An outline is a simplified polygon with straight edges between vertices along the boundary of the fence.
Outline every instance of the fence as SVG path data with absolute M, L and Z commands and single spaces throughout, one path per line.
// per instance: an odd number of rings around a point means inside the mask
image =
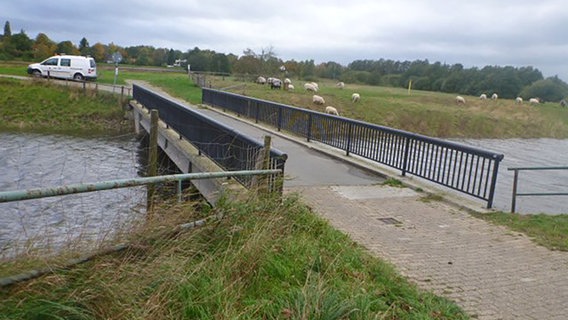
M 514 167 L 512 168 L 508 168 L 509 171 L 514 171 L 514 175 L 512 195 L 511 213 L 515 213 L 516 209 L 516 198 L 519 196 L 567 196 L 568 194 L 567 192 L 558 192 L 528 193 L 517 193 L 518 185 L 518 177 L 519 171 L 531 171 L 554 170 L 568 170 L 568 167 Z
M 203 88 L 202 103 L 222 108 L 273 126 L 280 130 L 288 131 L 303 137 L 309 141 L 314 140 L 344 150 L 347 155 L 354 154 L 400 170 L 403 176 L 408 173 L 486 201 L 488 208 L 492 208 L 499 165 L 504 156 L 496 153 L 400 130 L 331 115 L 212 89 Z
M 258 156 L 263 148 L 263 143 L 240 133 L 221 123 L 168 98 L 137 85 L 133 85 L 133 98 L 149 109 L 154 109 L 158 110 L 160 118 L 170 127 L 175 130 L 184 138 L 190 142 L 198 149 L 199 153 L 207 156 L 224 169 L 229 171 L 252 170 L 257 167 Z M 269 168 L 280 170 L 283 174 L 287 155 L 276 149 L 272 148 L 270 152 L 270 161 Z M 281 178 L 272 174 L 269 182 L 272 189 L 282 189 Z M 236 177 L 246 188 L 252 185 L 253 179 L 249 177 Z

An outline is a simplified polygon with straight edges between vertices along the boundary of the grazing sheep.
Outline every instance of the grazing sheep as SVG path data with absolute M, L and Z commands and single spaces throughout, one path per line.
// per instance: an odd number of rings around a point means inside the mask
M 288 84 L 287 89 L 288 90 L 294 90 L 294 86 L 292 84 Z
M 289 78 L 285 78 L 284 81 L 285 84 L 291 84 L 292 83 L 290 79 Z
M 353 93 L 351 99 L 353 103 L 358 102 L 360 99 L 360 94 L 358 93 Z
M 331 106 L 327 106 L 325 109 L 325 113 L 334 115 L 339 116 L 339 114 L 336 108 L 335 108 Z
M 265 78 L 261 76 L 260 76 L 256 79 L 256 83 L 264 85 L 266 82 L 266 78 Z
M 493 93 L 493 95 L 491 97 L 492 100 L 497 100 L 498 99 L 498 95 L 495 93 Z
M 311 83 L 307 83 L 305 84 L 304 85 L 304 89 L 307 89 L 305 90 L 309 91 L 317 92 L 319 90 Z
M 321 105 L 325 104 L 325 101 L 323 97 L 317 95 L 313 95 L 313 99 L 312 100 L 314 104 L 318 104 Z
M 344 82 L 339 82 L 335 85 L 340 89 L 344 89 L 345 85 Z
M 518 97 L 515 99 L 515 103 L 518 104 L 522 104 L 523 102 L 523 101 L 522 97 Z
M 540 102 L 539 98 L 530 98 L 529 101 L 530 104 L 539 104 Z
M 560 102 L 560 106 L 562 107 L 566 107 L 568 106 L 568 102 L 564 99 L 563 98 Z
M 312 85 L 318 90 L 319 90 L 319 85 L 315 82 L 311 82 Z
M 271 90 L 272 89 L 281 89 L 282 85 L 282 81 L 280 79 L 274 78 L 270 83 Z
M 456 99 L 456 103 L 459 104 L 465 104 L 466 102 L 465 98 L 462 98 L 464 97 L 458 95 L 455 99 Z
M 485 94 L 481 94 L 479 98 L 481 99 L 479 100 L 486 100 L 487 99 L 487 95 L 484 93 Z

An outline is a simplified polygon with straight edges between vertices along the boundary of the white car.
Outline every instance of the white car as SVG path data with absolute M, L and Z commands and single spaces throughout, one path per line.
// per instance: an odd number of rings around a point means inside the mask
M 90 80 L 96 80 L 97 76 L 97 72 L 95 60 L 91 57 L 78 56 L 72 55 L 59 55 L 57 56 L 53 56 L 39 63 L 29 64 L 27 72 L 31 75 L 38 77 L 50 77 L 64 79 L 72 79 L 77 81 Z

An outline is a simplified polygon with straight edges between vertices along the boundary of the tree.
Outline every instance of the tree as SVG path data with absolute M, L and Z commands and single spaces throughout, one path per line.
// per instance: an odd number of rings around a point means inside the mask
M 50 40 L 48 36 L 43 33 L 39 33 L 36 37 L 33 46 L 33 57 L 38 60 L 43 60 L 55 54 L 57 48 L 56 43 Z
M 5 23 L 3 36 L 5 37 L 3 38 L 10 38 L 12 34 L 11 31 L 11 29 L 9 21 L 6 21 Z
M 80 54 L 86 56 L 91 54 L 90 50 L 89 43 L 85 37 L 84 37 L 80 40 L 79 47 Z
M 19 34 L 12 35 L 10 41 L 12 50 L 11 55 L 15 57 L 31 58 L 33 54 L 32 55 L 33 44 L 33 40 L 30 39 L 22 29 Z
M 71 41 L 64 41 L 57 44 L 57 52 L 60 54 L 66 54 L 77 55 L 81 53 L 79 51 Z
M 568 84 L 563 81 L 556 76 L 540 80 L 535 82 L 531 85 L 527 87 L 521 92 L 521 96 L 526 99 L 534 97 L 537 97 L 541 99 L 541 101 L 552 101 L 557 102 L 563 99 L 568 96 Z
M 106 49 L 104 45 L 100 43 L 97 43 L 91 47 L 91 53 L 96 62 L 101 62 L 105 61 L 106 51 Z

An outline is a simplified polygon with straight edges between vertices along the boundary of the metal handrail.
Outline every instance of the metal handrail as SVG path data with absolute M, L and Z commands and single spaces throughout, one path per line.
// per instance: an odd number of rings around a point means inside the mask
M 42 198 L 106 190 L 112 189 L 133 187 L 156 183 L 160 183 L 176 181 L 178 182 L 177 192 L 179 201 L 181 201 L 182 181 L 190 180 L 224 178 L 231 177 L 245 176 L 282 174 L 282 171 L 278 169 L 271 169 L 267 170 L 252 170 L 230 171 L 194 173 L 167 175 L 127 179 L 112 180 L 94 183 L 80 184 L 75 184 L 64 186 L 23 190 L 7 191 L 0 192 L 0 203 Z
M 278 131 L 284 130 L 304 137 L 309 141 L 317 141 L 345 151 L 347 156 L 353 154 L 400 170 L 403 176 L 408 173 L 483 200 L 487 201 L 487 207 L 492 208 L 499 167 L 504 155 L 494 152 L 401 130 L 379 125 L 291 106 L 223 91 L 203 88 L 202 103 L 230 110 L 238 114 L 276 127 Z
M 516 209 L 516 197 L 521 196 L 568 196 L 568 192 L 558 192 L 526 193 L 517 193 L 518 185 L 518 175 L 519 171 L 531 171 L 554 170 L 568 170 L 568 166 L 553 166 L 551 167 L 516 167 L 508 168 L 509 171 L 514 171 L 514 175 L 512 195 L 511 213 L 515 213 Z

